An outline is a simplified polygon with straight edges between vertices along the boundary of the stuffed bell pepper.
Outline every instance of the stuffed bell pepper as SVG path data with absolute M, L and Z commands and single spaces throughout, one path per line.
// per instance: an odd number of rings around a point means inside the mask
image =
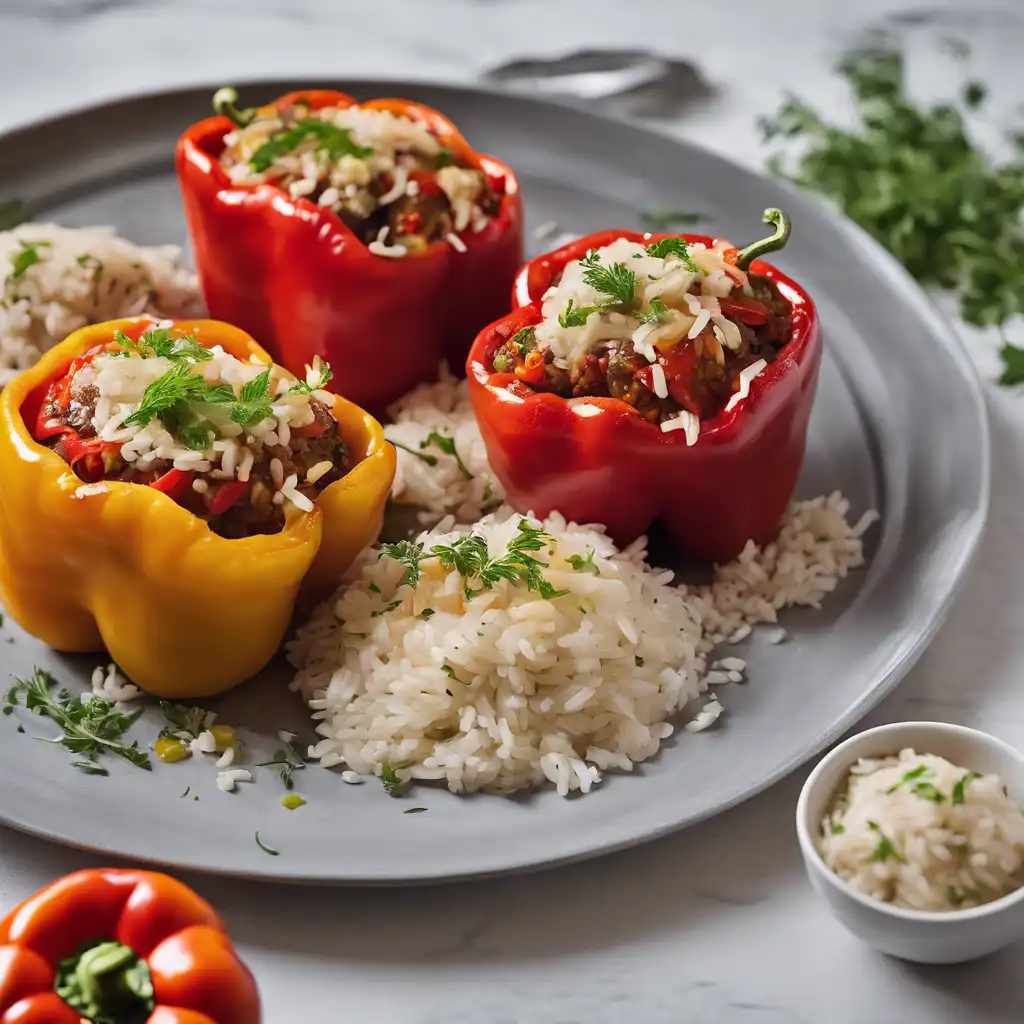
M 802 460 L 821 353 L 814 303 L 797 284 L 757 258 L 789 240 L 789 222 L 778 210 L 768 210 L 764 220 L 776 228 L 772 235 L 743 249 L 703 236 L 671 236 L 612 231 L 585 237 L 526 265 L 516 280 L 513 311 L 478 335 L 467 365 L 473 403 L 491 463 L 515 508 L 543 516 L 555 510 L 580 523 L 604 523 L 617 543 L 626 545 L 661 520 L 678 551 L 692 558 L 722 563 L 737 557 L 749 538 L 760 544 L 771 538 L 793 493 Z
M 334 367 L 333 390 L 376 412 L 421 382 L 435 379 L 442 359 L 461 369 L 475 333 L 507 309 L 507 295 L 522 259 L 522 211 L 516 178 L 503 163 L 473 151 L 451 123 L 433 109 L 403 100 L 385 99 L 361 103 L 338 92 L 315 90 L 289 94 L 263 109 L 238 110 L 233 89 L 215 95 L 216 115 L 188 129 L 177 144 L 177 168 L 202 289 L 211 314 L 246 329 L 284 365 L 295 370 L 320 356 Z
M 24 902 L 0 922 L 0 1024 L 261 1024 L 260 996 L 251 973 L 239 959 L 214 908 L 181 883 L 163 874 L 136 870 L 94 869 L 68 875 Z
M 90 652 L 105 649 L 139 687 L 165 698 L 201 697 L 221 692 L 256 673 L 276 652 L 301 591 L 312 600 L 329 594 L 355 556 L 377 535 L 396 459 L 378 424 L 358 407 L 324 390 L 331 369 L 316 360 L 301 381 L 281 369 L 242 331 L 215 321 L 161 322 L 138 318 L 81 328 L 0 394 L 0 597 L 9 613 L 29 632 L 58 650 Z

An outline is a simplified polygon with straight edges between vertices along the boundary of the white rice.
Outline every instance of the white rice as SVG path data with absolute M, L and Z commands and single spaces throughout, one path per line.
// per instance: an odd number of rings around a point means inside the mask
M 442 364 L 439 382 L 421 386 L 400 399 L 389 411 L 390 424 L 385 427 L 385 435 L 396 445 L 397 470 L 391 496 L 392 502 L 421 506 L 420 521 L 425 525 L 433 525 L 449 513 L 461 523 L 475 522 L 487 511 L 496 508 L 504 499 L 503 488 L 490 469 L 484 444 L 473 412 L 466 381 L 456 381 Z M 456 450 L 470 476 L 468 480 L 454 457 L 427 440 L 432 431 L 453 438 Z M 421 456 L 437 462 L 432 465 Z
M 97 697 L 114 706 L 119 711 L 129 710 L 129 704 L 141 697 L 142 691 L 124 677 L 114 663 L 109 663 L 106 667 L 98 666 L 94 669 L 91 679 L 92 694 L 83 693 L 83 699 L 87 699 L 91 696 Z
M 310 700 L 322 739 L 312 750 L 324 766 L 343 764 L 362 775 L 376 774 L 382 764 L 405 765 L 409 778 L 443 780 L 453 792 L 508 792 L 550 781 L 562 795 L 594 786 L 603 766 L 621 766 L 652 757 L 674 730 L 667 720 L 701 693 L 700 626 L 684 593 L 668 585 L 672 574 L 645 565 L 639 545 L 620 554 L 601 530 L 567 524 L 555 514 L 542 525 L 553 539 L 537 556 L 549 564 L 542 575 L 565 594 L 549 600 L 506 580 L 466 601 L 466 580 L 435 558 L 424 557 L 418 586 L 397 586 L 403 570 L 391 557 L 366 562 L 357 581 L 320 610 L 289 647 L 289 657 L 300 670 L 292 685 Z M 486 541 L 491 558 L 504 553 L 523 516 L 488 516 L 472 529 Z M 418 539 L 426 549 L 455 540 L 450 520 Z M 565 559 L 592 554 L 598 573 L 574 571 Z
M 845 881 L 874 899 L 921 911 L 954 911 L 990 902 L 1024 886 L 1024 813 L 1006 794 L 998 775 L 976 775 L 942 758 L 905 749 L 897 757 L 859 761 L 850 772 L 846 788 L 823 823 L 818 847 L 827 865 Z
M 194 274 L 180 267 L 180 248 L 173 246 L 142 247 L 118 237 L 110 227 L 72 229 L 50 224 L 25 224 L 0 234 L 0 368 L 0 388 L 37 361 L 40 355 L 69 334 L 87 324 L 146 313 L 161 317 L 187 318 L 202 315 L 203 309 Z M 34 248 L 39 260 L 13 279 L 14 262 L 29 247 Z

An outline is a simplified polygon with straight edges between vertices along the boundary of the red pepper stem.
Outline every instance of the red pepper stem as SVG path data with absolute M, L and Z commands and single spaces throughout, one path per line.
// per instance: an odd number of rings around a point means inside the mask
M 223 87 L 215 92 L 212 101 L 214 111 L 219 115 L 226 117 L 239 127 L 243 128 L 253 121 L 257 112 L 252 108 L 240 109 L 236 106 L 238 97 L 237 91 L 231 87 Z
M 148 965 L 129 947 L 115 941 L 100 941 L 87 948 L 79 954 L 61 963 L 54 986 L 55 991 L 71 1008 L 80 1012 L 89 1020 L 109 1022 L 113 1024 L 142 1024 L 152 1012 L 155 1004 L 153 986 Z
M 753 260 L 761 257 L 769 252 L 780 250 L 788 243 L 791 233 L 791 221 L 779 208 L 769 208 L 764 211 L 762 220 L 766 224 L 773 224 L 776 228 L 775 232 L 769 237 L 753 242 L 742 249 L 737 255 L 735 265 L 741 270 L 746 271 Z

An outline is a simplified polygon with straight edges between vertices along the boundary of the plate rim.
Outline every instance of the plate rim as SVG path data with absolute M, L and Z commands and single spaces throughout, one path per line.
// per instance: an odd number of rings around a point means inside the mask
M 263 882 L 308 885 L 383 887 L 452 884 L 513 874 L 525 874 L 603 856 L 650 842 L 710 819 L 757 796 L 836 743 L 902 681 L 946 621 L 978 552 L 990 512 L 992 460 L 991 431 L 981 379 L 962 339 L 949 321 L 941 316 L 927 294 L 893 255 L 842 213 L 813 194 L 801 191 L 785 181 L 774 179 L 702 143 L 693 141 L 657 124 L 640 123 L 568 97 L 540 96 L 470 80 L 361 76 L 347 79 L 324 76 L 321 87 L 347 88 L 359 93 L 364 87 L 396 90 L 435 89 L 569 111 L 665 140 L 684 149 L 699 151 L 705 158 L 773 184 L 804 201 L 817 202 L 825 216 L 846 236 L 849 244 L 886 269 L 906 302 L 912 302 L 959 371 L 958 381 L 967 389 L 981 447 L 978 462 L 979 487 L 972 510 L 958 527 L 956 555 L 951 558 L 944 594 L 927 625 L 902 638 L 888 659 L 888 667 L 868 693 L 851 703 L 826 731 L 800 747 L 754 783 L 681 821 L 658 824 L 615 840 L 577 844 L 574 850 L 545 857 L 516 859 L 482 870 L 419 870 L 417 874 L 300 874 L 284 871 L 254 870 L 195 858 L 184 865 L 146 854 L 119 852 L 112 848 L 69 838 L 43 827 L 11 818 L 0 803 L 0 824 L 21 832 L 100 856 L 139 861 L 171 869 Z M 17 124 L 0 133 L 0 147 L 43 130 L 134 103 L 176 99 L 188 94 L 211 92 L 220 86 L 200 83 L 145 90 L 65 107 L 56 113 Z M 286 89 L 304 82 L 291 76 L 246 76 L 237 78 L 237 88 Z

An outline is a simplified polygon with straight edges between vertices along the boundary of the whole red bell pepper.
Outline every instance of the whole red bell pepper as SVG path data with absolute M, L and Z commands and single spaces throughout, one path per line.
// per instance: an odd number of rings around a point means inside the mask
M 214 909 L 184 885 L 164 874 L 132 870 L 96 869 L 69 874 L 21 904 L 0 922 L 0 1024 L 189 1024 L 260 1024 L 260 997 L 251 974 L 237 956 Z
M 717 241 L 707 236 L 650 234 L 614 230 L 586 236 L 524 265 L 513 288 L 513 311 L 483 330 L 476 338 L 466 366 L 473 405 L 491 463 L 514 508 L 544 516 L 556 510 L 577 523 L 603 523 L 618 545 L 627 545 L 661 520 L 677 550 L 688 557 L 722 564 L 738 556 L 749 538 L 760 544 L 771 539 L 792 496 L 802 463 L 821 355 L 820 333 L 814 303 L 801 287 L 770 265 L 754 259 L 749 271 L 772 279 L 792 308 L 792 336 L 776 357 L 751 383 L 748 398 L 702 422 L 697 442 L 689 447 L 682 431 L 663 432 L 658 424 L 646 421 L 628 404 L 611 397 L 566 398 L 536 391 L 512 374 L 493 372 L 494 352 L 520 328 L 540 322 L 543 295 L 569 263 L 620 238 L 647 244 L 672 236 L 711 246 Z
M 331 211 L 270 184 L 234 185 L 220 163 L 225 134 L 235 127 L 226 116 L 210 117 L 187 129 L 177 144 L 176 163 L 201 286 L 211 315 L 237 325 L 257 339 L 279 363 L 299 372 L 318 355 L 335 371 L 331 389 L 375 412 L 421 382 L 435 379 L 441 359 L 460 370 L 476 332 L 507 309 L 507 295 L 523 256 L 522 208 L 516 177 L 508 167 L 491 157 L 474 152 L 449 119 L 429 107 L 398 99 L 378 99 L 361 105 L 424 122 L 461 165 L 483 170 L 501 195 L 499 209 L 480 231 L 462 233 L 465 253 L 443 240 L 398 259 L 377 256 Z M 335 91 L 309 90 L 280 97 L 272 106 L 283 109 L 301 99 L 312 109 L 355 105 L 356 99 Z

